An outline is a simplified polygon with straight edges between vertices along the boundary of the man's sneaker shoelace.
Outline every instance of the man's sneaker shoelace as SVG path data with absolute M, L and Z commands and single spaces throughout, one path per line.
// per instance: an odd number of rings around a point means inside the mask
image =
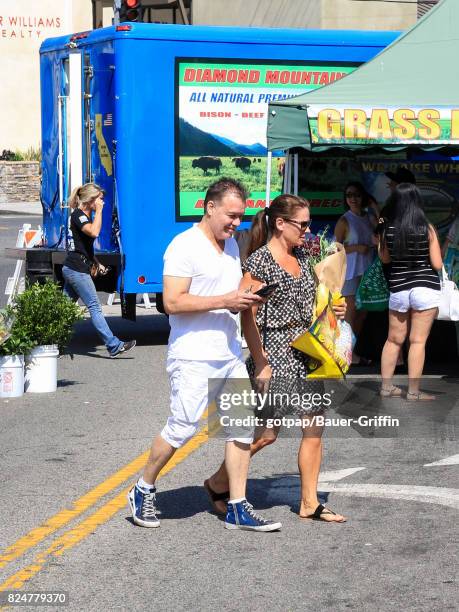
M 141 511 L 141 515 L 143 519 L 156 519 L 159 512 L 156 506 L 156 496 L 154 491 L 146 493 L 143 493 L 143 498 Z
M 252 504 L 250 504 L 246 499 L 242 504 L 244 511 L 256 521 L 257 521 L 263 524 L 267 524 L 270 522 L 265 519 L 256 513 L 254 509 Z

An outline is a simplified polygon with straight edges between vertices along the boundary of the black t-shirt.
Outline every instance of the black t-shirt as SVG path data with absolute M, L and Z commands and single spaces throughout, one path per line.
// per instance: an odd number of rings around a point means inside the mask
M 91 223 L 91 220 L 81 209 L 77 208 L 71 214 L 70 228 L 72 232 L 74 244 L 74 250 L 69 252 L 65 261 L 64 265 L 75 271 L 89 273 L 90 267 L 93 262 L 94 256 L 94 242 L 95 238 L 90 237 L 82 231 L 82 227 L 88 223 Z

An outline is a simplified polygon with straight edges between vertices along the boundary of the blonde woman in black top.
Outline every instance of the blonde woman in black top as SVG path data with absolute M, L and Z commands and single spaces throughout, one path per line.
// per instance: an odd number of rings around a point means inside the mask
M 379 251 L 382 262 L 386 264 L 390 263 L 389 284 L 390 295 L 389 306 L 389 334 L 382 353 L 381 362 L 382 385 L 380 393 L 382 397 L 392 397 L 401 396 L 401 389 L 391 384 L 398 356 L 405 339 L 409 337 L 408 366 L 409 386 L 406 400 L 412 401 L 436 399 L 434 397 L 420 391 L 419 387 L 425 360 L 425 345 L 438 310 L 440 294 L 440 283 L 438 272 L 443 267 L 439 241 L 434 228 L 428 221 L 423 211 L 420 192 L 415 185 L 408 183 L 397 185 L 391 197 L 391 218 L 385 220 Z
M 73 236 L 74 248 L 69 251 L 63 265 L 62 272 L 65 281 L 64 292 L 67 296 L 76 301 L 80 298 L 88 309 L 93 324 L 98 334 L 105 345 L 110 357 L 113 358 L 132 349 L 136 345 L 136 340 L 123 341 L 113 334 L 105 319 L 93 280 L 90 273 L 91 265 L 96 262 L 94 251 L 94 242 L 100 233 L 102 225 L 102 214 L 104 203 L 104 191 L 97 185 L 93 183 L 88 183 L 74 189 L 69 199 L 69 205 L 72 210 L 70 221 L 70 228 Z

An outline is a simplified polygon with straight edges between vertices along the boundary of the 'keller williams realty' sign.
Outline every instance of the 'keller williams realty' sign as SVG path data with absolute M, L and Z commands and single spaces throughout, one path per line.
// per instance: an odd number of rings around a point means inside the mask
M 0 14 L 0 39 L 8 39 L 12 40 L 25 39 L 43 39 L 50 35 L 49 30 L 53 30 L 60 29 L 62 25 L 62 21 L 61 17 L 55 16 L 44 16 L 4 15 Z
M 416 107 L 364 108 L 333 107 L 322 105 L 308 105 L 307 109 L 312 145 L 333 144 L 340 145 L 383 144 L 444 144 L 459 143 L 459 108 L 443 107 Z

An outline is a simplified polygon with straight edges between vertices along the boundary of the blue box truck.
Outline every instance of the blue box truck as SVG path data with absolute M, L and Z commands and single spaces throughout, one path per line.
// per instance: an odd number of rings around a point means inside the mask
M 250 192 L 246 220 L 266 203 L 266 117 L 268 101 L 294 95 L 335 81 L 370 59 L 398 36 L 394 32 L 324 31 L 184 26 L 134 23 L 46 40 L 40 50 L 42 129 L 42 164 L 43 246 L 26 252 L 28 276 L 51 274 L 58 278 L 66 252 L 73 245 L 68 227 L 69 211 L 67 203 L 72 187 L 94 180 L 106 191 L 102 230 L 95 245 L 99 260 L 113 268 L 111 276 L 100 279 L 99 289 L 122 294 L 122 315 L 134 319 L 136 293 L 156 293 L 159 309 L 161 304 L 163 252 L 171 239 L 201 217 L 203 197 L 207 187 L 217 177 L 227 175 L 242 179 Z M 283 159 L 280 151 L 272 162 L 270 199 L 282 191 Z M 328 193 L 317 191 L 312 194 L 316 213 L 327 216 L 338 203 Z

